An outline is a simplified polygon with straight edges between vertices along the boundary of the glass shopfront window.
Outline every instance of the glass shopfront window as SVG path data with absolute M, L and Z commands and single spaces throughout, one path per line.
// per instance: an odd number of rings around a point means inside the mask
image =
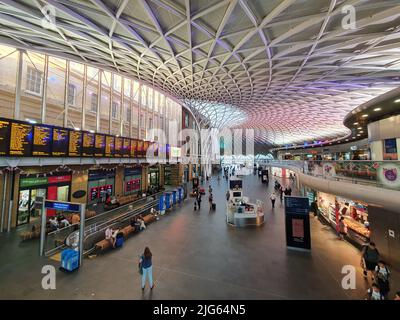
M 105 202 L 108 195 L 114 195 L 115 185 L 115 169 L 106 169 L 104 170 L 100 169 L 98 170 L 89 170 L 88 195 L 88 204 L 94 204 L 98 203 Z
M 19 194 L 18 203 L 17 222 L 17 226 L 40 221 L 41 209 L 41 205 L 37 205 L 36 202 L 40 202 L 44 199 L 63 201 L 70 201 L 71 178 L 70 174 L 65 173 L 55 176 L 37 177 L 36 174 L 31 175 L 34 177 L 26 176 L 21 176 L 19 182 Z
M 142 168 L 138 167 L 139 168 L 125 168 L 124 173 L 124 195 L 137 194 L 141 194 L 142 186 L 141 188 Z

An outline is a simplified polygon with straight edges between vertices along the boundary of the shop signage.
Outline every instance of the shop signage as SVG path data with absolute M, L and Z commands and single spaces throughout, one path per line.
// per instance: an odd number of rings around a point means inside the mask
M 311 250 L 311 236 L 310 232 L 309 211 L 309 199 L 306 197 L 297 197 L 285 196 L 285 218 L 286 240 L 288 248 L 295 248 L 300 249 Z
M 399 189 L 400 187 L 400 165 L 397 163 L 393 162 L 391 163 L 377 163 L 376 162 L 375 167 L 377 170 L 378 181 L 388 188 Z
M 125 176 L 128 176 L 141 175 L 142 171 L 143 170 L 139 167 L 140 168 L 125 168 L 124 173 Z
M 77 190 L 79 191 L 75 191 L 72 196 L 73 198 L 78 199 L 84 197 L 86 195 L 86 191 L 84 190 Z
M 41 185 L 47 185 L 48 183 L 48 178 L 46 177 L 39 177 L 37 178 L 25 178 L 20 180 L 20 187 L 22 188 L 34 186 Z
M 48 183 L 53 183 L 70 182 L 71 180 L 71 176 L 69 175 L 64 175 L 62 176 L 56 176 L 48 177 Z

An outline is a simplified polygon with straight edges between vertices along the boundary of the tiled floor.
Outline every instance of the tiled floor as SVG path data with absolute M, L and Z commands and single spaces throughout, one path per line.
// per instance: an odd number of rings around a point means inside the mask
M 286 249 L 283 208 L 278 198 L 276 208 L 272 210 L 267 197 L 272 188 L 272 182 L 268 189 L 256 176 L 246 176 L 244 180 L 244 194 L 253 200 L 257 198 L 265 201 L 266 222 L 261 228 L 235 229 L 225 223 L 225 195 L 227 184 L 224 180 L 218 181 L 214 178 L 212 183 L 217 206 L 217 211 L 209 214 L 207 196 L 203 199 L 201 211 L 193 212 L 193 199 L 188 199 L 182 206 L 148 227 L 146 231 L 132 237 L 126 241 L 123 248 L 108 252 L 93 259 L 85 259 L 78 273 L 66 274 L 57 271 L 57 290 L 45 290 L 41 289 L 41 267 L 45 264 L 57 264 L 51 260 L 38 258 L 38 243 L 21 244 L 15 234 L 0 236 L 0 298 L 21 299 L 361 299 L 365 297 L 366 284 L 362 277 L 359 265 L 360 257 L 359 250 L 346 242 L 337 240 L 332 230 L 312 218 L 312 253 L 294 251 Z M 140 277 L 137 266 L 139 256 L 145 246 L 149 246 L 153 253 L 155 288 L 152 293 L 147 287 L 143 294 L 140 288 Z M 357 268 L 356 290 L 345 290 L 341 288 L 342 267 L 349 264 Z M 393 291 L 400 289 L 399 274 L 393 270 Z

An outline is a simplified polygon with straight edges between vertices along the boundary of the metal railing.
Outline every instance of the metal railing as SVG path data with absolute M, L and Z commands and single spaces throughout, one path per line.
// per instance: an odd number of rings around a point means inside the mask
M 388 189 L 396 190 L 400 191 L 400 161 L 373 161 L 367 160 L 337 161 L 324 161 L 278 160 L 267 160 L 258 163 L 262 165 L 274 166 L 291 168 L 296 168 L 305 174 L 325 179 L 340 181 L 344 181 L 356 184 L 363 184 Z
M 124 214 L 129 213 L 129 206 L 136 206 L 142 203 L 147 204 L 145 203 L 153 198 L 158 199 L 159 195 L 164 192 L 160 192 L 146 197 L 141 198 L 111 210 L 105 211 L 96 215 L 85 220 L 85 235 L 90 233 L 98 229 L 98 226 L 102 224 L 124 215 Z M 50 256 L 56 253 L 65 247 L 65 241 L 68 236 L 72 233 L 79 229 L 79 224 L 76 224 L 68 226 L 49 232 L 46 236 L 45 241 L 45 255 Z M 132 211 L 134 211 L 140 208 L 136 208 Z

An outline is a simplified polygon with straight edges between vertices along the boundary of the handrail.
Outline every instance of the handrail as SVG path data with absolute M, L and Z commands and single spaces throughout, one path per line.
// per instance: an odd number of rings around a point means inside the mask
M 140 202 L 145 201 L 151 197 L 158 196 L 164 192 L 160 192 L 144 197 L 143 197 L 131 202 L 123 205 L 111 210 L 105 211 L 92 217 L 85 219 L 85 223 L 87 224 L 91 221 L 97 218 L 97 219 L 103 216 L 104 215 L 109 215 L 115 213 L 115 212 L 120 210 L 131 205 L 134 205 Z M 79 225 L 79 223 L 75 223 L 56 230 L 52 231 L 47 234 L 48 236 L 56 234 L 68 229 L 72 227 L 73 226 Z
M 324 160 L 264 160 L 257 163 L 270 166 L 280 166 L 296 168 L 302 173 L 308 175 L 334 181 L 346 181 L 355 184 L 361 184 L 374 186 L 380 188 L 400 191 L 400 161 L 392 161 L 388 160 L 382 161 L 360 160 L 334 160 L 330 161 Z

